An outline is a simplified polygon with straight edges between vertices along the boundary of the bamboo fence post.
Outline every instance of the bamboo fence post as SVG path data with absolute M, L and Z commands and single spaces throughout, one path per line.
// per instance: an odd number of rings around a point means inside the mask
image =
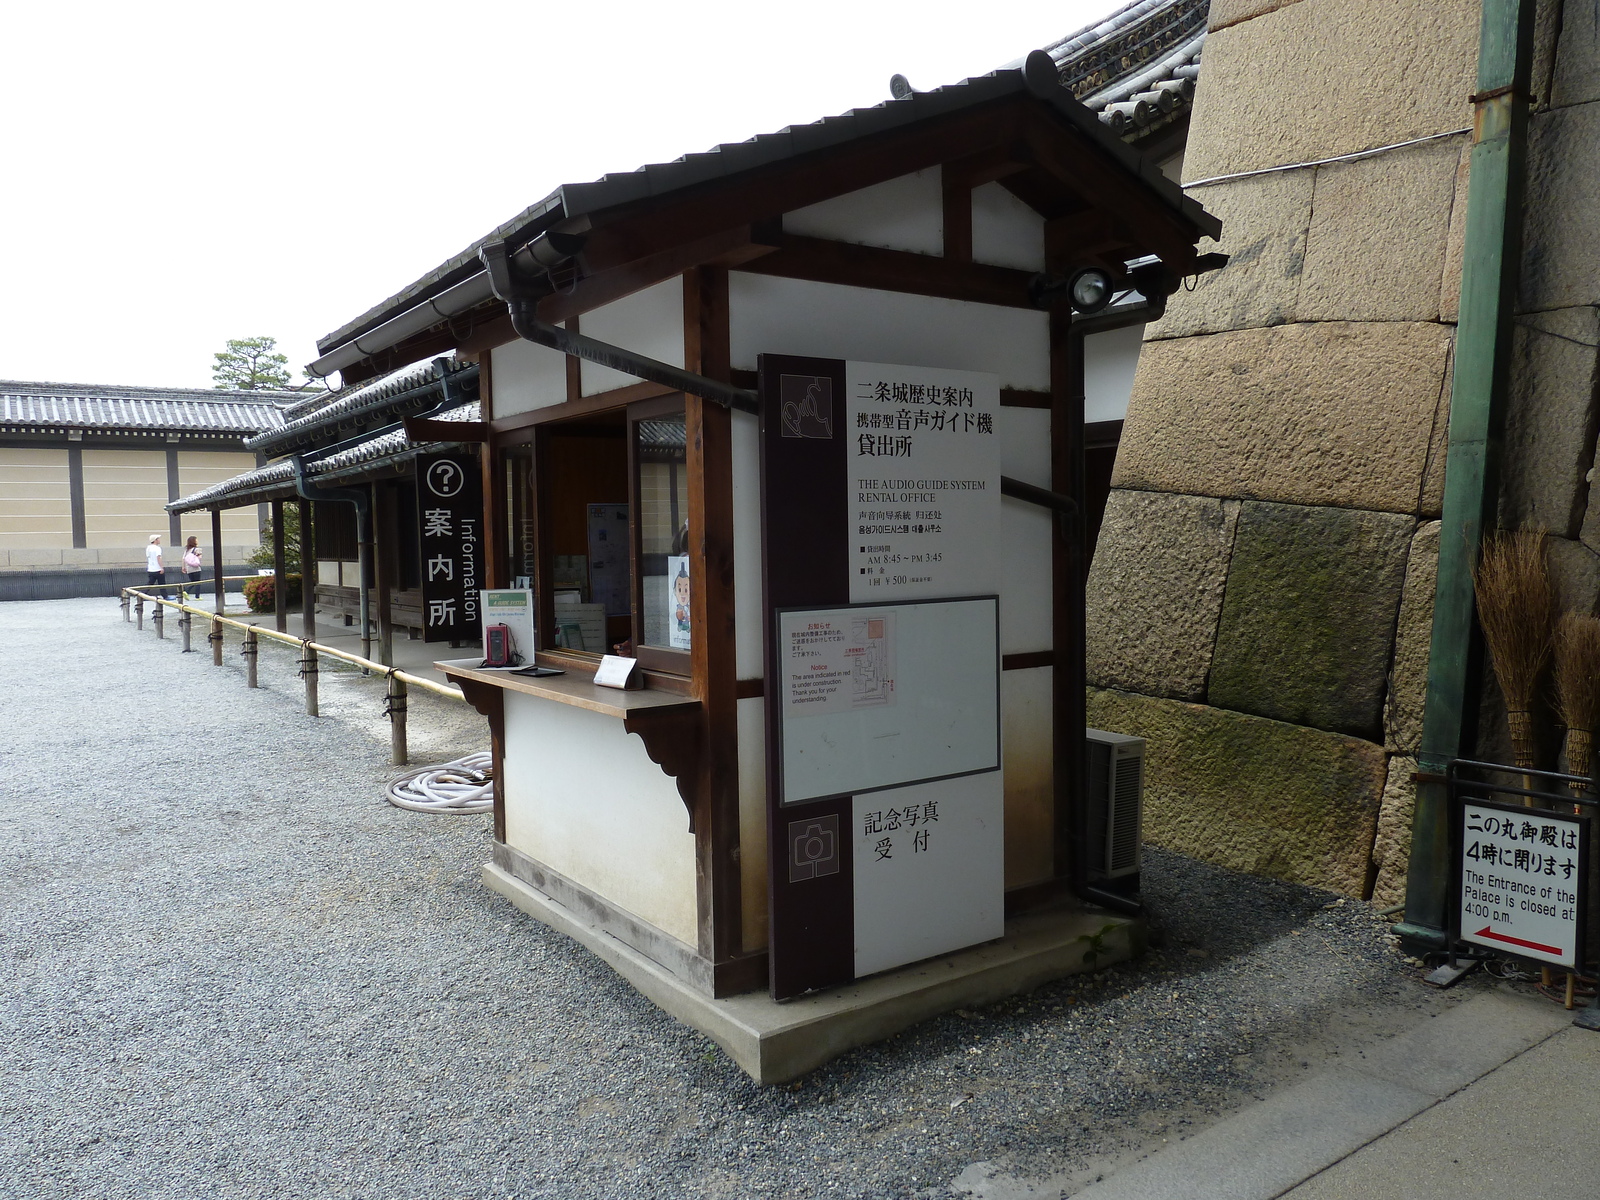
M 407 727 L 408 690 L 406 682 L 392 669 L 388 674 L 388 692 L 386 708 L 391 724 L 392 764 L 405 766 L 408 762 Z
M 221 666 L 223 661 L 223 643 L 224 639 L 223 628 L 219 619 L 213 616 L 211 624 L 211 633 L 209 637 L 212 645 L 213 666 Z
M 164 605 L 157 601 L 152 615 L 155 631 L 158 639 L 164 640 Z
M 318 710 L 318 658 L 309 641 L 303 641 L 302 646 L 302 655 L 300 673 L 305 682 L 305 702 L 307 714 L 314 717 L 319 715 Z
M 142 594 L 138 594 L 135 605 L 137 620 L 136 628 L 141 632 L 144 625 L 144 598 Z
M 247 672 L 247 686 L 251 688 L 258 688 L 257 662 L 258 658 L 258 647 L 257 636 L 253 628 L 246 632 L 241 650 L 241 654 L 245 657 Z

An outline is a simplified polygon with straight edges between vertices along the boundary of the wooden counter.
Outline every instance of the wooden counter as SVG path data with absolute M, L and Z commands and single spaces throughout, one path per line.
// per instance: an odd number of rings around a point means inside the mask
M 507 671 L 478 669 L 479 659 L 439 660 L 434 665 L 452 681 L 463 685 L 467 682 L 499 688 L 585 709 L 606 715 L 627 719 L 646 715 L 665 714 L 665 710 L 699 710 L 700 702 L 696 699 L 658 690 L 625 690 L 595 686 L 590 675 L 570 671 L 566 674 L 540 677 L 520 676 Z

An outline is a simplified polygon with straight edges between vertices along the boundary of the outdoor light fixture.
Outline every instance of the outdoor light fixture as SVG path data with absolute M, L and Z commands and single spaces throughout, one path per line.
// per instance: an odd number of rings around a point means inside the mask
M 1089 267 L 1078 271 L 1071 279 L 1068 286 L 1068 294 L 1074 310 L 1087 314 L 1098 312 L 1109 304 L 1113 295 L 1113 285 L 1109 273 L 1099 268 Z
M 1037 307 L 1048 308 L 1064 299 L 1079 313 L 1090 314 L 1103 310 L 1114 299 L 1115 289 L 1111 273 L 1099 267 L 1083 267 L 1064 279 L 1037 273 L 1029 282 L 1029 297 Z

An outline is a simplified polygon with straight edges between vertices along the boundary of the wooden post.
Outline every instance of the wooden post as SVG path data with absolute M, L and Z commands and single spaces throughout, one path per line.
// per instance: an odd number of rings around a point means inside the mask
M 140 593 L 137 597 L 135 606 L 136 610 L 137 621 L 136 628 L 141 632 L 144 624 L 143 618 L 144 614 L 144 596 Z
M 223 659 L 223 628 L 220 621 L 217 617 L 212 617 L 210 639 L 212 648 L 213 666 L 221 666 Z
M 157 600 L 154 609 L 152 616 L 156 633 L 158 639 L 164 640 L 164 606 Z
M 220 615 L 225 611 L 225 586 L 223 580 L 223 560 L 221 506 L 212 508 L 211 515 L 215 585 L 215 612 Z
M 407 723 L 408 689 L 404 680 L 395 672 L 391 671 L 388 676 L 388 688 L 387 709 L 391 722 L 392 764 L 397 765 L 408 764 Z
M 258 654 L 258 641 L 256 631 L 252 628 L 246 632 L 242 649 L 242 653 L 246 660 L 247 676 L 247 686 L 251 688 L 258 688 L 257 664 Z
M 318 655 L 311 647 L 309 640 L 302 643 L 302 656 L 300 673 L 305 683 L 305 702 L 307 715 L 318 716 Z
M 397 540 L 392 536 L 396 507 L 392 484 L 373 483 L 372 488 L 372 513 L 375 568 L 375 595 L 378 629 L 378 661 L 387 666 L 393 666 L 393 646 L 392 595 L 396 572 Z
M 316 640 L 315 594 L 317 583 L 317 569 L 315 544 L 312 521 L 312 503 L 308 500 L 302 499 L 298 501 L 302 560 L 302 637 L 309 641 Z M 314 702 L 310 711 L 315 715 Z
M 130 601 L 129 594 L 125 588 L 121 593 L 120 605 L 124 618 L 125 622 L 131 622 Z
M 183 653 L 188 653 L 192 651 L 191 640 L 193 613 L 186 607 L 182 612 L 179 619 L 183 643 Z
M 286 631 L 288 607 L 284 521 L 285 507 L 282 500 L 272 500 L 270 521 L 273 527 L 273 555 L 275 612 L 275 628 L 280 633 Z

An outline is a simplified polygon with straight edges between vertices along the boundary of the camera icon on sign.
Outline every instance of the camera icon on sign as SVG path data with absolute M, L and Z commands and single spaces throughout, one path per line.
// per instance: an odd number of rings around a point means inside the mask
M 788 837 L 790 849 L 789 882 L 798 882 L 836 873 L 840 870 L 837 814 L 813 819 L 791 822 L 788 827 Z

